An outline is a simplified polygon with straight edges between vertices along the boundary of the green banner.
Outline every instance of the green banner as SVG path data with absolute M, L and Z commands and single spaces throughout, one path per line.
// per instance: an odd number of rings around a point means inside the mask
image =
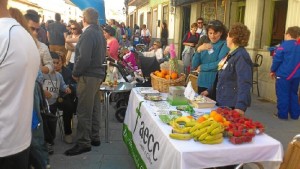
M 137 169 L 145 169 L 147 168 L 137 149 L 132 137 L 132 132 L 129 130 L 127 125 L 125 124 L 123 124 L 123 140 L 127 146 L 130 153 L 133 158 Z

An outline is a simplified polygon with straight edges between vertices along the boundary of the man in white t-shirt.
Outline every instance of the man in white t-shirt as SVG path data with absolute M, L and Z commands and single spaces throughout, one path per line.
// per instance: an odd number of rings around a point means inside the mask
M 198 27 L 196 33 L 197 33 L 200 35 L 200 39 L 203 35 L 206 35 L 206 30 L 204 26 L 204 19 L 202 18 L 198 18 L 197 21 L 197 25 Z
M 0 0 L 0 25 L 1 29 L 0 34 L 0 89 L 1 96 L 0 101 L 0 168 L 7 169 L 28 169 L 29 147 L 31 140 L 31 129 L 32 121 L 33 101 L 34 85 L 40 63 L 40 59 L 37 47 L 33 39 L 27 31 L 15 20 L 11 18 L 7 9 L 7 0 Z

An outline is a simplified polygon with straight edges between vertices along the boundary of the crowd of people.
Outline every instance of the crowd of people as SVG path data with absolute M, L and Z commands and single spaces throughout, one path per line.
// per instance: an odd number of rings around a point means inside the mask
M 75 143 L 73 147 L 65 151 L 65 155 L 72 156 L 91 151 L 92 146 L 100 146 L 100 104 L 99 89 L 100 85 L 105 79 L 107 71 L 103 64 L 107 56 L 115 60 L 120 60 L 120 51 L 134 47 L 138 44 L 143 44 L 150 49 L 141 53 L 146 57 L 156 58 L 157 62 L 163 62 L 168 56 L 168 41 L 169 35 L 167 23 L 162 23 L 161 40 L 152 40 L 150 31 L 145 24 L 140 27 L 136 23 L 133 29 L 123 23 L 119 24 L 116 20 L 110 19 L 107 25 L 99 26 L 98 21 L 98 12 L 92 8 L 88 8 L 83 11 L 82 22 L 71 21 L 66 25 L 62 23 L 60 14 L 55 14 L 55 21 L 41 22 L 37 11 L 27 10 L 24 15 L 16 8 L 7 9 L 7 0 L 1 0 L 0 5 L 0 25 L 2 29 L 0 33 L 0 75 L 1 108 L 0 119 L 0 166 L 6 169 L 26 169 L 32 166 L 36 169 L 50 168 L 49 155 L 53 154 L 53 149 L 56 132 L 56 122 L 55 118 L 59 110 L 63 111 L 64 131 L 64 141 L 69 144 Z M 217 20 L 209 21 L 204 27 L 204 18 L 198 18 L 195 23 L 191 24 L 190 29 L 184 36 L 182 40 L 183 49 L 182 56 L 184 71 L 187 75 L 192 71 L 197 71 L 198 78 L 197 85 L 199 94 L 207 96 L 217 101 L 217 105 L 231 108 L 244 115 L 251 103 L 252 71 L 252 61 L 245 48 L 248 44 L 250 31 L 244 24 L 238 23 L 231 25 L 229 31 L 221 21 Z M 271 77 L 276 78 L 276 93 L 278 97 L 278 112 L 274 115 L 281 119 L 288 119 L 288 115 L 295 120 L 299 118 L 300 111 L 297 93 L 300 79 L 299 67 L 300 59 L 296 56 L 300 51 L 300 28 L 296 26 L 287 29 L 284 42 L 276 50 L 271 69 Z M 77 132 L 77 141 L 73 139 L 71 122 L 75 113 L 78 119 Z M 49 118 L 54 118 L 54 123 Z

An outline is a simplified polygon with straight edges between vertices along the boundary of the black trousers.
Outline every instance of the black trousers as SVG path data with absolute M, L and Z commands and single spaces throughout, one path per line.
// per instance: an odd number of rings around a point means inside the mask
M 19 153 L 10 156 L 4 157 L 0 157 L 0 169 L 28 169 L 29 164 L 29 146 L 28 148 Z

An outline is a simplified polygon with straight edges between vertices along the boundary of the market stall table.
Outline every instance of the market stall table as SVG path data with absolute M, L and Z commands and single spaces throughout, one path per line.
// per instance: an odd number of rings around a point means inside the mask
M 258 135 L 254 137 L 252 142 L 239 145 L 235 145 L 229 142 L 229 141 L 226 137 L 222 144 L 208 145 L 192 140 L 186 141 L 170 139 L 169 136 L 172 128 L 159 119 L 159 113 L 170 110 L 175 110 L 175 106 L 171 106 L 165 101 L 155 102 L 149 101 L 145 101 L 138 88 L 134 88 L 131 92 L 128 107 L 126 113 L 123 129 L 123 138 L 136 164 L 137 168 L 160 169 L 197 169 L 222 166 L 245 163 L 256 162 L 267 162 L 262 164 L 268 165 L 267 169 L 273 169 L 278 167 L 283 157 L 283 149 L 281 143 L 266 134 Z M 211 110 L 203 109 L 202 111 L 206 112 Z
M 104 102 L 106 114 L 105 125 L 105 140 L 108 144 L 109 140 L 108 137 L 109 137 L 108 133 L 109 125 L 109 110 L 108 112 L 109 106 L 110 95 L 113 93 L 117 93 L 128 92 L 133 88 L 133 85 L 129 83 L 125 82 L 119 82 L 117 85 L 113 86 L 106 85 L 102 84 L 100 87 L 100 91 L 103 91 L 104 93 Z

